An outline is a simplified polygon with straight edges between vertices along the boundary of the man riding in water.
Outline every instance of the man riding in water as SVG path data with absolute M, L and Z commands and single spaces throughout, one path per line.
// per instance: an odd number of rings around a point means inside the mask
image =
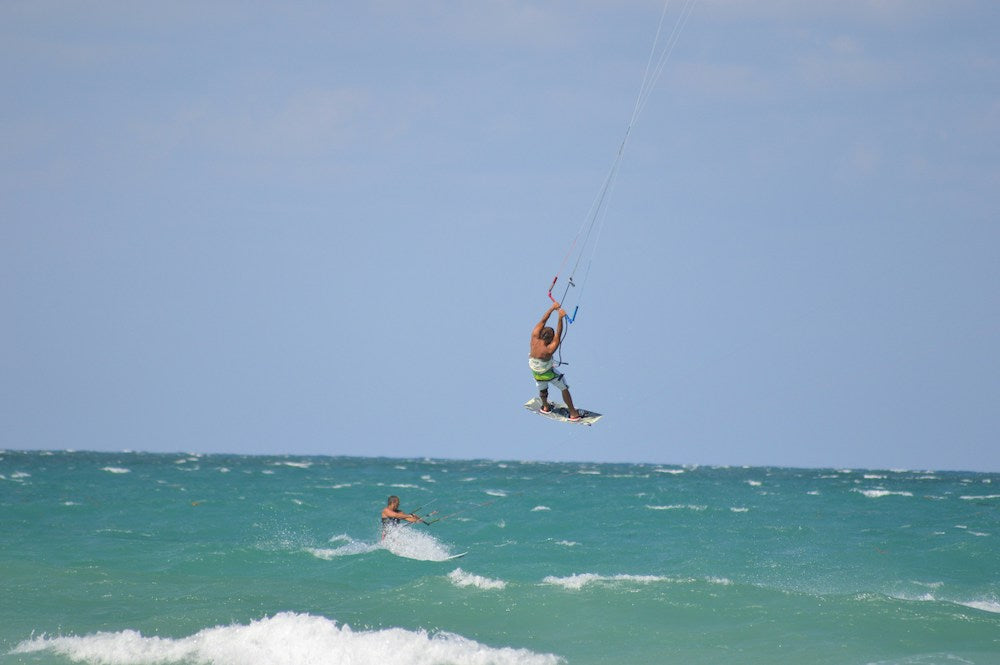
M 533 373 L 542 403 L 541 409 L 542 413 L 551 413 L 553 406 L 548 400 L 548 383 L 560 390 L 570 414 L 570 421 L 580 420 L 581 415 L 574 405 L 563 374 L 556 372 L 554 367 L 553 354 L 558 349 L 561 339 L 563 320 L 566 314 L 558 302 L 554 302 L 534 328 L 532 332 L 530 347 L 529 366 Z M 559 314 L 556 331 L 546 325 L 550 315 L 558 309 Z
M 393 495 L 388 497 L 387 506 L 381 511 L 381 521 L 383 526 L 390 525 L 400 525 L 403 521 L 412 522 L 424 521 L 420 517 L 413 513 L 405 513 L 400 511 L 400 500 L 398 496 Z
M 418 522 L 427 523 L 415 513 L 405 513 L 400 510 L 400 500 L 398 496 L 393 495 L 388 497 L 387 506 L 381 511 L 382 538 L 385 539 L 387 532 L 391 527 L 400 526 L 405 522 L 413 523 Z

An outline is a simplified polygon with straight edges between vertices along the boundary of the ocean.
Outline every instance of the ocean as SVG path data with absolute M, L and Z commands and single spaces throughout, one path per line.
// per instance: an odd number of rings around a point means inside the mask
M 378 458 L 0 451 L 0 665 L 31 663 L 274 665 L 699 664 L 1000 664 L 1000 474 L 914 470 L 803 469 Z M 430 522 L 381 531 L 378 516 L 391 493 Z

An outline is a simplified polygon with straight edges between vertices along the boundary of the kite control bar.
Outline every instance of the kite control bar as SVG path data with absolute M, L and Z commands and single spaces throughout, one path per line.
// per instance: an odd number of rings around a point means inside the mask
M 548 296 L 553 303 L 557 302 L 552 295 L 552 291 L 555 286 L 558 279 L 558 274 L 553 279 L 552 283 L 549 288 L 548 292 Z M 579 308 L 579 305 L 575 305 L 572 316 L 567 315 L 565 318 L 567 319 L 568 323 L 573 323 L 575 319 L 577 312 Z M 571 287 L 575 287 L 571 276 L 569 279 L 569 284 Z

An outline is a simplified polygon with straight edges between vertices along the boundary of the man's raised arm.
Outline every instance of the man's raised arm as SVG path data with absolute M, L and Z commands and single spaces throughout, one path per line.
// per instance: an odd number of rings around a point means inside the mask
M 541 319 L 536 325 L 533 330 L 532 336 L 537 337 L 543 327 L 544 327 L 552 313 L 560 306 L 558 302 L 554 302 L 552 306 L 547 310 Z M 559 324 L 561 327 L 561 319 Z
M 554 352 L 558 347 L 562 339 L 563 319 L 566 315 L 565 311 L 561 308 L 559 308 L 559 313 L 557 325 L 554 338 L 552 344 L 550 344 L 550 352 Z M 555 307 L 559 306 L 557 302 Z

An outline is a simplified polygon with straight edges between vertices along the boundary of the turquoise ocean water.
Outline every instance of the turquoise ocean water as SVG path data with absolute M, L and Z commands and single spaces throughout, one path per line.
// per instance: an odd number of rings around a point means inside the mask
M 961 472 L 689 467 L 643 465 L 118 453 L 0 452 L 0 663 L 420 664 L 599 663 L 1000 664 L 1000 475 Z M 389 494 L 400 495 L 403 507 L 441 521 L 398 529 L 383 540 L 376 519 Z

